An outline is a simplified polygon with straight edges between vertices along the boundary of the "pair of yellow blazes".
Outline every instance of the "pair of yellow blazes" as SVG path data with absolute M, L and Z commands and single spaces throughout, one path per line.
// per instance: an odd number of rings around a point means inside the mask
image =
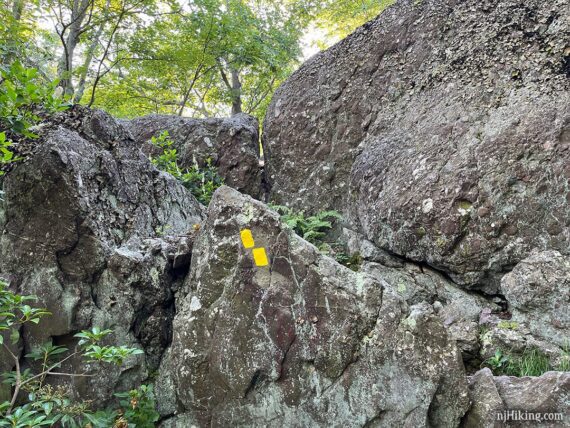
M 247 249 L 253 248 L 252 252 L 254 261 L 257 267 L 268 266 L 268 258 L 266 253 L 265 248 L 261 247 L 254 248 L 255 244 L 252 233 L 250 229 L 244 229 L 240 231 L 241 239 L 243 246 Z

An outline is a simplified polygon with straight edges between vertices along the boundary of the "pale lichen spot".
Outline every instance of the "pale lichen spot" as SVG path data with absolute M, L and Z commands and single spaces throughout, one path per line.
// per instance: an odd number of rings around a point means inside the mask
M 202 305 L 199 299 L 195 296 L 193 296 L 191 300 L 190 306 L 189 308 L 190 312 L 193 312 L 198 310 L 202 308 Z
M 430 198 L 429 198 L 422 201 L 422 212 L 426 214 L 430 212 L 433 208 L 433 200 Z

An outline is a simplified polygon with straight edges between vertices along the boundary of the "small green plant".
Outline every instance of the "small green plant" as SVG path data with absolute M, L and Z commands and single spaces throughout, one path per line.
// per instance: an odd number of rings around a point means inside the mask
M 317 246 L 323 243 L 322 239 L 326 236 L 326 232 L 332 228 L 331 219 L 342 219 L 342 217 L 337 211 L 322 211 L 313 216 L 306 217 L 304 211 L 296 211 L 288 207 L 280 205 L 270 205 L 271 208 L 280 213 L 282 221 L 304 239 Z
M 349 268 L 355 272 L 359 270 L 362 263 L 363 259 L 360 253 L 356 252 L 352 254 L 348 254 L 344 249 L 342 245 L 338 243 L 334 243 L 330 244 L 324 243 L 319 246 L 319 249 L 322 253 L 334 258 L 338 263 L 343 265 Z
M 48 377 L 64 377 L 68 378 L 89 377 L 94 375 L 87 373 L 64 372 L 61 365 L 72 358 L 80 357 L 91 363 L 108 363 L 121 365 L 127 357 L 143 353 L 143 350 L 121 346 L 106 346 L 101 344 L 102 340 L 113 332 L 109 329 L 103 330 L 96 327 L 79 332 L 74 336 L 79 340 L 74 350 L 70 350 L 63 346 L 55 345 L 50 341 L 38 346 L 25 355 L 26 359 L 37 362 L 39 369 L 34 372 L 31 368 L 22 369 L 21 359 L 4 340 L 8 337 L 13 347 L 19 341 L 21 328 L 30 323 L 38 324 L 42 318 L 50 313 L 44 309 L 31 307 L 28 303 L 37 299 L 33 296 L 21 296 L 10 291 L 6 282 L 0 280 L 0 339 L 0 344 L 13 363 L 15 368 L 12 372 L 2 373 L 3 383 L 10 385 L 12 389 L 11 398 L 7 401 L 0 404 L 0 427 L 20 427 L 59 426 L 82 427 L 89 423 L 94 427 L 112 427 L 120 417 L 134 425 L 136 419 L 136 426 L 149 427 L 158 418 L 154 410 L 154 397 L 151 389 L 145 386 L 128 393 L 131 398 L 131 407 L 123 412 L 117 411 L 106 411 L 92 412 L 88 402 L 75 402 L 69 396 L 67 389 L 61 386 L 55 388 L 47 382 Z M 27 401 L 21 396 L 27 393 Z
M 480 325 L 479 326 L 479 338 L 482 342 L 484 339 L 484 338 L 489 331 L 490 331 L 490 327 L 488 325 L 484 325 L 482 324 Z
M 495 352 L 494 356 L 490 358 L 485 361 L 485 365 L 491 369 L 495 374 L 502 374 L 506 368 L 510 360 L 507 356 L 503 355 L 502 351 L 498 349 Z
M 151 138 L 151 143 L 162 150 L 162 154 L 157 157 L 151 157 L 151 161 L 157 168 L 170 174 L 176 178 L 204 205 L 208 205 L 215 190 L 224 184 L 223 180 L 219 175 L 210 158 L 206 159 L 205 164 L 202 168 L 197 164 L 192 165 L 192 167 L 184 171 L 179 167 L 177 150 L 173 146 L 173 141 L 170 139 L 168 131 L 163 131 L 157 136 Z
M 223 179 L 218 174 L 216 169 L 212 164 L 212 160 L 208 158 L 204 167 L 200 168 L 197 164 L 194 165 L 183 173 L 181 179 L 183 185 L 190 190 L 195 197 L 204 205 L 208 205 L 216 189 L 220 187 L 224 184 Z
M 558 371 L 570 371 L 570 343 L 569 341 L 565 341 L 564 346 L 563 344 L 561 358 L 559 364 L 557 368 Z
M 153 428 L 158 420 L 160 416 L 156 410 L 154 393 L 152 386 L 142 385 L 139 389 L 135 389 L 128 392 L 115 394 L 115 396 L 121 399 L 120 403 L 123 409 L 121 417 L 137 428 Z
M 119 405 L 122 406 L 118 409 L 107 409 L 85 414 L 85 419 L 94 427 L 107 427 L 120 428 L 124 427 L 147 428 L 154 428 L 161 415 L 156 410 L 155 398 L 152 386 L 148 385 L 142 385 L 141 387 L 125 392 L 119 393 L 115 393 L 114 396 L 120 399 Z
M 173 141 L 170 139 L 168 131 L 163 131 L 157 136 L 153 136 L 151 139 L 151 144 L 163 150 L 162 153 L 157 157 L 151 157 L 151 161 L 157 168 L 170 174 L 178 178 L 181 173 L 177 163 L 178 156 L 177 151 L 173 146 Z
M 348 267 L 352 270 L 354 271 L 358 271 L 363 262 L 363 258 L 359 252 L 358 252 L 351 254 L 348 258 L 343 264 Z
M 11 141 L 7 139 L 5 132 L 0 132 L 0 164 L 5 164 L 13 162 L 20 159 L 15 157 L 13 152 L 9 149 L 12 143 Z M 2 171 L 0 171 L 0 175 L 3 175 L 5 173 Z

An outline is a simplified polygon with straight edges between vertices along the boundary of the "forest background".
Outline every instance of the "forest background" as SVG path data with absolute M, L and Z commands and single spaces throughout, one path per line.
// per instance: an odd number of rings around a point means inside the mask
M 7 72 L 15 62 L 27 69 L 36 68 L 35 85 L 56 84 L 58 94 L 70 103 L 78 103 L 103 109 L 117 117 L 130 118 L 152 113 L 161 113 L 200 118 L 225 116 L 243 112 L 262 118 L 276 88 L 309 56 L 335 43 L 386 8 L 394 0 L 166 0 L 1 0 L 0 5 L 0 71 Z

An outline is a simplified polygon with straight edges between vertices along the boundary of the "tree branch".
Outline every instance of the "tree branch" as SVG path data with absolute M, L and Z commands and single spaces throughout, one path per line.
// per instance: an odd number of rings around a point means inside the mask
M 9 354 L 13 359 L 15 363 L 16 369 L 16 382 L 14 390 L 10 403 L 10 405 L 7 410 L 6 415 L 10 415 L 19 394 L 20 389 L 22 385 L 21 378 L 21 371 L 18 357 L 13 353 L 5 343 L 3 343 L 3 346 Z

